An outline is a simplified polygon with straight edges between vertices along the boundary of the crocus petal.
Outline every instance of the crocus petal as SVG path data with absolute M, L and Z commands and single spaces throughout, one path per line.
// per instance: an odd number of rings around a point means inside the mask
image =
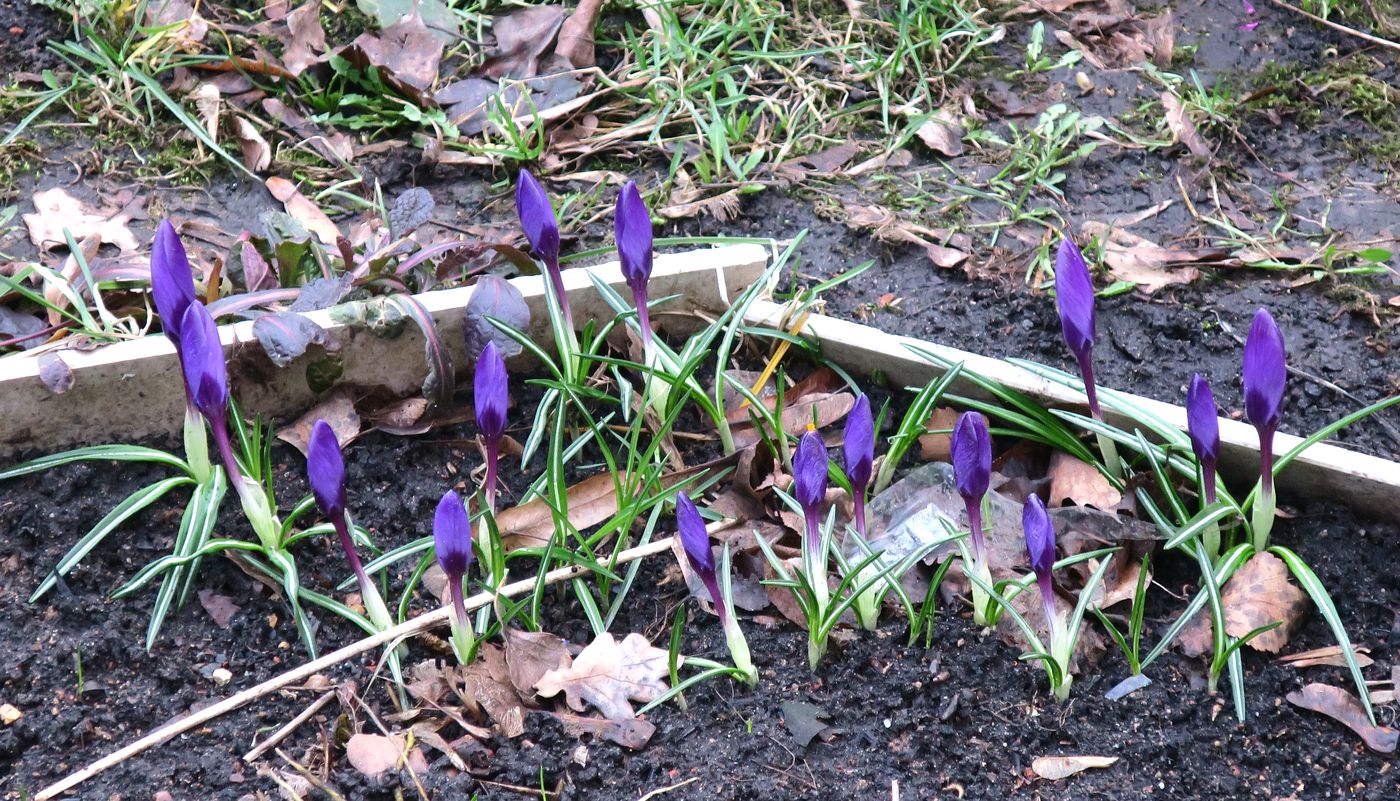
M 1276 428 L 1280 420 L 1287 376 L 1285 342 L 1277 325 L 1267 310 L 1260 308 L 1254 316 L 1243 353 L 1242 373 L 1246 414 L 1250 422 L 1258 428 L 1272 430 Z
M 708 583 L 708 579 L 714 577 L 716 569 L 709 537 L 704 522 L 695 505 L 683 491 L 676 495 L 676 519 L 680 541 L 693 571 Z
M 958 419 L 953 431 L 950 444 L 956 486 L 961 497 L 968 503 L 980 504 L 989 487 L 992 457 L 992 452 L 990 436 L 982 415 L 976 412 L 964 412 Z
M 197 409 L 210 420 L 221 419 L 228 402 L 227 374 L 223 350 L 215 322 L 203 304 L 197 302 L 187 305 L 180 324 L 179 352 L 188 394 Z
M 1092 349 L 1095 335 L 1095 300 L 1093 284 L 1087 266 L 1079 249 L 1070 238 L 1064 237 L 1057 252 L 1055 289 L 1064 340 L 1078 360 L 1086 360 Z
M 635 183 L 629 180 L 618 195 L 615 217 L 615 238 L 624 277 L 635 293 L 644 293 L 652 272 L 653 262 L 653 231 L 650 215 Z
M 504 433 L 508 406 L 508 376 L 504 361 L 494 341 L 488 341 L 478 357 L 474 378 L 474 404 L 477 427 L 483 438 L 489 443 L 498 443 Z
M 186 308 L 196 300 L 196 292 L 187 255 L 173 225 L 167 219 L 161 221 L 153 238 L 150 265 L 152 294 L 164 333 L 178 348 L 180 327 Z
M 543 188 L 529 172 L 522 169 L 519 173 L 516 194 L 517 212 L 521 225 L 535 255 L 554 271 L 559 271 L 560 235 L 555 214 L 549 199 Z
M 847 418 L 844 433 L 843 447 L 846 473 L 856 493 L 862 493 L 868 484 L 872 475 L 874 452 L 874 434 L 872 413 L 868 397 L 861 393 Z
M 1023 509 L 1023 529 L 1031 566 L 1038 578 L 1049 577 L 1055 560 L 1056 545 L 1054 527 L 1044 504 L 1037 495 L 1032 494 L 1028 499 Z
M 433 532 L 435 550 L 438 563 L 449 579 L 459 581 L 467 572 L 473 560 L 472 542 L 470 521 L 461 499 L 454 490 L 448 490 L 441 499 L 435 511 Z
M 814 430 L 808 430 L 801 438 L 792 459 L 794 478 L 793 489 L 794 497 L 805 510 L 819 508 L 825 497 L 827 485 L 829 460 L 826 448 L 821 436 Z
M 1211 389 L 1207 380 L 1199 374 L 1194 374 L 1188 388 L 1186 405 L 1188 430 L 1192 443 L 1193 450 L 1198 460 L 1203 463 L 1215 464 L 1218 458 L 1220 443 L 1217 410 Z
M 312 429 L 307 452 L 307 473 L 312 492 L 323 513 L 331 518 L 343 515 L 346 507 L 345 469 L 342 455 L 336 435 L 330 425 L 323 420 L 317 420 Z

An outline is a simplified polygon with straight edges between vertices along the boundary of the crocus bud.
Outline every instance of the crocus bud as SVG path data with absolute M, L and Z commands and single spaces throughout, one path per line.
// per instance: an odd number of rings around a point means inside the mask
M 699 577 L 709 593 L 723 624 L 725 615 L 724 602 L 720 594 L 715 564 L 708 534 L 703 520 L 694 504 L 684 492 L 679 492 L 676 497 L 676 519 L 679 538 L 691 570 Z
M 874 436 L 872 412 L 868 396 L 862 392 L 858 397 L 847 419 L 844 431 L 843 448 L 845 460 L 845 470 L 853 488 L 858 494 L 862 494 L 871 479 L 874 455 Z
M 474 631 L 465 606 L 464 580 L 473 560 L 472 535 L 469 518 L 461 499 L 454 490 L 448 490 L 441 499 L 435 511 L 433 531 L 436 558 L 446 577 L 454 613 L 451 623 L 453 648 L 459 661 L 466 665 L 474 651 Z
M 556 217 L 548 197 L 543 188 L 529 172 L 523 169 L 519 171 L 516 195 L 517 212 L 523 230 L 534 254 L 543 262 L 546 273 L 555 291 L 561 312 L 568 327 L 572 331 L 572 320 L 563 284 L 560 262 L 560 234 Z
M 1287 374 L 1285 344 L 1281 332 L 1267 310 L 1260 308 L 1254 316 L 1244 349 L 1242 371 L 1246 413 L 1250 422 L 1262 432 L 1266 429 L 1271 432 L 1276 429 L 1280 421 Z
M 846 474 L 851 484 L 856 530 L 863 539 L 866 535 L 865 504 L 866 491 L 873 472 L 874 446 L 874 427 L 869 398 L 862 392 L 847 418 L 844 431 L 843 446 Z
M 1095 296 L 1092 280 L 1082 254 L 1071 238 L 1065 236 L 1057 250 L 1055 291 L 1064 339 L 1079 365 L 1092 416 L 1101 418 L 1092 369 L 1092 352 L 1095 335 Z
M 186 306 L 179 327 L 179 350 L 188 398 L 215 429 L 216 438 L 226 422 L 226 409 L 228 402 L 227 370 L 216 324 L 203 304 L 196 302 Z
M 160 221 L 153 240 L 150 264 L 152 294 L 164 333 L 179 348 L 179 331 L 186 308 L 196 301 L 196 292 L 188 259 L 178 235 L 169 220 Z
M 635 183 L 628 180 L 617 199 L 615 217 L 615 240 L 624 277 L 632 292 L 644 344 L 649 344 L 651 337 L 648 304 L 647 286 L 653 269 L 653 233 L 650 215 Z
M 474 403 L 477 426 L 484 446 L 486 467 L 485 492 L 488 507 L 494 512 L 497 477 L 497 466 L 500 444 L 505 428 L 508 405 L 508 376 L 503 359 L 494 341 L 488 341 L 478 358 L 474 378 Z
M 433 532 L 436 557 L 439 565 L 452 583 L 456 582 L 460 587 L 460 581 L 467 573 L 473 560 L 472 540 L 470 522 L 461 499 L 455 491 L 449 490 L 442 497 L 435 511 Z
M 1054 603 L 1052 571 L 1055 560 L 1055 530 L 1045 506 L 1037 495 L 1031 494 L 1023 509 L 1023 529 L 1031 566 L 1040 588 L 1047 625 L 1054 640 L 1057 626 Z
M 1199 374 L 1193 374 L 1188 390 L 1186 404 L 1188 431 L 1194 452 L 1201 466 L 1206 504 L 1214 503 L 1216 499 L 1216 467 L 1220 445 L 1217 410 L 1211 389 L 1207 380 Z
M 307 473 L 312 492 L 320 509 L 329 519 L 343 518 L 346 508 L 345 470 L 342 454 L 334 430 L 323 420 L 317 420 L 312 429 L 307 452 Z
M 950 442 L 950 447 L 956 487 L 965 504 L 972 544 L 973 557 L 980 565 L 983 561 L 986 553 L 981 514 L 982 501 L 989 488 L 992 454 L 990 436 L 981 413 L 965 412 L 960 416 L 955 425 Z
M 807 528 L 807 540 L 809 551 L 815 555 L 820 543 L 819 513 L 825 498 L 828 476 L 828 454 L 821 435 L 810 428 L 801 438 L 792 459 L 794 476 L 793 495 L 804 511 Z

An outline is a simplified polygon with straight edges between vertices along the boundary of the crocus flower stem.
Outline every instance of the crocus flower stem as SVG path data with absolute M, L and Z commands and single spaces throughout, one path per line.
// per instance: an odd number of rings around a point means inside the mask
M 1258 492 L 1251 511 L 1251 525 L 1255 549 L 1261 551 L 1267 548 L 1277 506 L 1273 478 L 1273 445 L 1274 431 L 1270 428 L 1260 428 L 1259 433 L 1259 447 L 1261 470 Z
M 708 532 L 698 510 L 683 490 L 676 495 L 676 518 L 679 540 L 692 573 L 699 578 L 709 594 L 724 631 L 727 644 L 735 667 L 750 686 L 756 683 L 757 677 L 748 646 L 734 612 L 732 595 L 726 591 L 729 587 L 730 555 L 726 546 L 717 572 Z
M 187 464 L 196 481 L 201 484 L 206 482 L 212 469 L 208 449 L 208 437 L 204 419 L 187 394 L 183 432 L 184 447 Z
M 462 578 L 449 579 L 449 592 L 454 611 L 451 625 L 452 643 L 455 655 L 461 664 L 469 664 L 474 656 L 476 645 L 473 625 L 467 612 Z

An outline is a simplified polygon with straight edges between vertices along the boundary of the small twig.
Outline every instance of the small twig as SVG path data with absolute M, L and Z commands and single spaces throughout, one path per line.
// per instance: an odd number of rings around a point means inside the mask
M 392 644 L 447 622 L 452 611 L 449 607 L 441 607 L 316 659 L 157 729 L 43 789 L 34 796 L 34 801 L 48 801 L 68 791 L 96 775 L 148 750 L 262 697 L 371 650 Z M 597 563 L 597 567 L 604 568 L 626 563 L 670 550 L 674 537 L 666 537 L 619 553 L 611 566 Z M 548 572 L 543 580 L 546 585 L 558 583 L 589 571 L 590 566 L 573 565 Z M 501 587 L 500 595 L 513 597 L 535 589 L 536 583 L 532 577 Z M 465 602 L 467 610 L 472 611 L 492 604 L 496 594 L 482 591 Z M 733 521 L 718 521 L 707 526 L 711 533 L 729 526 Z
M 1400 51 L 1400 44 L 1389 40 L 1374 36 L 1344 25 L 1330 21 L 1281 0 L 1272 0 L 1274 5 L 1305 17 L 1315 22 L 1343 33 L 1356 37 L 1373 44 L 1395 50 Z
M 694 777 L 669 786 L 656 789 L 646 793 L 639 798 L 638 801 L 647 801 L 690 784 L 698 780 L 699 777 Z
M 536 788 L 493 781 L 477 778 L 476 781 L 481 784 L 500 788 L 508 791 L 532 795 L 539 795 L 547 798 L 558 794 L 556 792 L 545 790 L 541 788 Z
M 256 760 L 268 750 L 277 746 L 336 696 L 336 690 L 331 690 L 324 693 L 294 718 L 248 752 L 242 759 L 246 763 L 250 763 Z

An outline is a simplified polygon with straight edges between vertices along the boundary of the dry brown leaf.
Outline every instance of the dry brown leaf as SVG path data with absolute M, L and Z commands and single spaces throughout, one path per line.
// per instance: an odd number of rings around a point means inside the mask
M 113 245 L 125 252 L 138 250 L 139 245 L 127 225 L 132 215 L 127 209 L 107 210 L 96 209 L 74 197 L 60 186 L 33 194 L 34 213 L 23 215 L 30 239 L 38 249 L 47 250 L 66 246 L 64 229 L 68 230 L 77 241 L 96 234 L 102 242 Z
M 1190 283 L 1200 277 L 1200 271 L 1194 264 L 1205 262 L 1219 262 L 1229 256 L 1223 251 L 1212 249 L 1187 250 L 1163 247 L 1125 230 L 1096 221 L 1087 221 L 1080 228 L 1088 236 L 1100 239 L 1104 245 L 1104 262 L 1115 279 L 1134 283 L 1144 292 L 1150 294 L 1168 285 Z
M 44 289 L 44 297 L 48 304 L 46 314 L 50 325 L 59 325 L 63 318 L 62 310 L 71 306 L 70 295 L 64 291 L 64 285 L 57 282 L 47 282 Z M 74 254 L 70 253 L 64 260 L 58 271 L 64 282 L 70 286 L 82 280 L 82 268 Z M 78 244 L 78 249 L 89 266 L 98 255 L 102 241 L 99 234 L 92 233 L 81 238 Z
M 244 164 L 251 172 L 259 172 L 267 169 L 271 163 L 272 153 L 270 145 L 253 124 L 243 117 L 235 116 L 234 121 L 235 136 L 238 140 Z
M 321 3 L 317 0 L 309 0 L 302 6 L 286 15 L 287 33 L 283 38 L 285 45 L 282 57 L 283 64 L 293 73 L 300 73 L 319 62 L 327 49 L 326 35 L 320 21 L 320 11 Z
M 602 718 L 588 717 L 564 713 L 550 713 L 561 725 L 567 733 L 576 736 L 585 734 L 605 739 L 633 750 L 641 749 L 648 743 L 655 731 L 655 725 L 645 720 L 635 718 L 623 721 L 613 721 Z
M 871 229 L 881 241 L 916 244 L 924 248 L 931 261 L 937 266 L 947 268 L 954 267 L 966 260 L 967 255 L 960 237 L 949 232 L 928 228 L 898 217 L 895 213 L 884 207 L 852 205 L 846 207 L 847 217 L 846 226 L 860 229 Z
M 592 704 L 610 720 L 623 721 L 636 718 L 630 701 L 650 702 L 664 694 L 667 688 L 664 679 L 669 674 L 669 653 L 654 647 L 641 634 L 631 633 L 619 644 L 609 633 L 603 632 L 575 658 L 570 666 L 549 671 L 534 686 L 541 697 L 552 697 L 564 692 L 569 707 L 578 712 L 584 711 L 585 704 Z
M 1233 637 L 1242 637 L 1257 627 L 1281 620 L 1283 625 L 1253 638 L 1248 645 L 1257 650 L 1276 654 L 1287 642 L 1290 633 L 1300 622 L 1309 602 L 1305 593 L 1290 582 L 1287 568 L 1280 558 L 1268 553 L 1257 553 L 1229 579 L 1223 590 L 1221 600 L 1226 619 L 1226 632 Z M 1199 613 L 1183 630 L 1178 640 L 1181 651 L 1190 658 L 1200 656 L 1212 650 L 1212 622 L 1209 614 Z
M 273 176 L 264 180 L 273 197 L 283 204 L 288 214 L 300 222 L 310 231 L 315 234 L 321 243 L 328 246 L 334 246 L 339 235 L 338 229 L 326 214 L 310 200 L 300 193 L 292 182 L 279 176 Z
M 218 141 L 220 112 L 222 106 L 220 89 L 212 83 L 206 83 L 201 84 L 192 94 L 195 105 L 206 132 L 212 140 Z
M 740 209 L 742 187 L 737 187 L 715 195 L 687 202 L 675 203 L 657 209 L 657 214 L 668 219 L 682 219 L 707 214 L 719 222 L 726 222 L 737 217 Z
M 351 45 L 341 50 L 341 55 L 361 67 L 375 67 L 386 82 L 425 106 L 432 102 L 431 89 L 437 80 L 444 47 L 442 39 L 425 25 L 417 12 L 405 15 L 393 24 L 381 30 L 378 35 L 367 32 L 359 35 Z
M 478 659 L 460 671 L 464 693 L 476 701 L 492 720 L 502 737 L 513 738 L 523 733 L 525 728 L 525 711 L 520 697 L 512 683 L 502 649 L 490 643 L 481 646 L 478 652 Z
M 1167 90 L 1162 93 L 1161 99 L 1165 112 L 1165 121 L 1174 141 L 1185 145 L 1194 156 L 1209 161 L 1213 154 L 1211 150 L 1202 139 L 1193 121 L 1188 114 L 1181 99 L 1174 92 Z
M 556 39 L 564 19 L 564 9 L 557 5 L 541 5 L 527 7 L 493 20 L 492 29 L 496 42 L 494 50 L 484 63 L 477 70 L 475 74 L 495 80 L 504 77 L 520 79 L 533 77 L 538 73 L 542 57 Z
M 604 0 L 580 0 L 577 7 L 560 26 L 554 51 L 556 56 L 566 59 L 576 70 L 596 65 L 594 30 Z
M 1053 781 L 1067 778 L 1085 770 L 1110 767 L 1118 761 L 1119 757 L 1097 756 L 1049 756 L 1035 758 L 1032 763 L 1032 769 L 1040 778 Z
M 920 456 L 923 461 L 949 461 L 951 457 L 950 445 L 951 441 L 951 429 L 955 426 L 959 416 L 957 411 L 948 407 L 936 407 L 925 424 L 926 431 L 942 433 L 927 433 L 919 436 Z
M 916 133 L 921 142 L 931 150 L 947 157 L 961 156 L 965 150 L 962 140 L 965 130 L 956 114 L 946 109 L 939 109 L 920 125 Z
M 355 158 L 353 141 L 347 135 L 337 131 L 323 130 L 290 108 L 278 98 L 270 97 L 262 100 L 262 108 L 274 119 L 290 128 L 310 146 L 332 163 L 348 164 Z
M 1348 664 L 1339 645 L 1334 645 L 1279 657 L 1277 661 L 1295 668 L 1302 668 L 1320 666 L 1331 666 L 1344 667 Z M 1359 667 L 1367 667 L 1374 663 L 1373 659 L 1369 657 L 1369 648 L 1358 645 L 1352 645 L 1353 656 Z
M 219 629 L 228 629 L 233 617 L 242 609 L 229 597 L 215 592 L 206 588 L 198 591 L 198 597 L 201 605 L 209 615 Z
M 1309 605 L 1307 595 L 1290 581 L 1288 569 L 1282 560 L 1270 553 L 1256 553 L 1231 578 L 1225 588 L 1221 598 L 1225 613 L 1227 633 L 1234 638 L 1243 637 L 1255 628 L 1277 621 L 1282 621 L 1283 625 L 1256 637 L 1249 642 L 1250 647 L 1275 654 L 1287 643 L 1289 635 L 1299 624 Z
M 1033 0 L 1006 11 L 1004 16 L 1009 18 L 1023 16 L 1031 16 L 1041 14 L 1060 14 L 1076 6 L 1091 2 L 1095 2 L 1099 0 Z
M 805 431 L 808 423 L 814 423 L 818 429 L 823 429 L 844 418 L 855 405 L 855 396 L 849 392 L 813 394 L 785 403 L 781 416 L 781 425 L 787 433 L 796 436 Z M 763 437 L 752 423 L 732 426 L 731 431 L 736 448 L 746 448 L 761 442 Z
M 1293 705 L 1326 715 L 1348 727 L 1361 737 L 1368 748 L 1379 753 L 1394 753 L 1400 740 L 1400 731 L 1389 727 L 1371 725 L 1364 707 L 1356 697 L 1340 688 L 1318 683 L 1310 683 L 1300 690 L 1289 693 L 1285 698 Z
M 398 766 L 405 757 L 405 738 L 401 735 L 386 736 L 375 734 L 357 733 L 350 738 L 345 747 L 348 761 L 360 773 L 369 778 L 375 778 Z
M 1064 506 L 1066 499 L 1082 506 L 1090 506 L 1103 510 L 1113 510 L 1122 500 L 1122 495 L 1093 465 L 1057 450 L 1052 456 L 1048 472 L 1050 483 L 1049 506 Z
M 533 697 L 535 686 L 545 673 L 568 665 L 570 661 L 569 652 L 562 639 L 548 632 L 528 632 L 507 628 L 504 636 L 505 642 L 504 654 L 510 682 L 523 697 Z
M 348 390 L 344 388 L 338 388 L 301 416 L 294 422 L 278 431 L 277 438 L 293 446 L 306 456 L 312 429 L 318 420 L 324 420 L 332 429 L 340 447 L 344 447 L 355 440 L 361 433 L 361 421 Z
M 504 546 L 508 552 L 524 547 L 546 546 L 551 540 L 554 532 L 553 512 L 543 498 L 536 498 L 528 502 L 503 511 L 497 517 L 497 524 Z M 612 477 L 603 472 L 567 488 L 568 519 L 575 528 L 581 531 L 606 521 L 617 511 L 618 501 Z

